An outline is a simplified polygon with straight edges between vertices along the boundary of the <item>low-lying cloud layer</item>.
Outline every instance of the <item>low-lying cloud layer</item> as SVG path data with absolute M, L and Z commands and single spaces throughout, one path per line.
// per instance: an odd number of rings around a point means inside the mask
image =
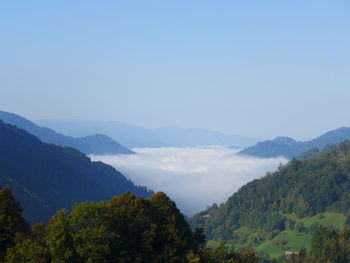
M 133 148 L 137 155 L 94 156 L 90 156 L 94 160 L 99 160 L 111 165 L 128 177 L 135 183 L 140 185 L 144 185 L 155 191 L 164 191 L 175 201 L 180 209 L 187 215 L 191 215 L 204 209 L 215 202 L 219 204 L 223 202 L 243 185 L 252 180 L 264 176 L 266 172 L 275 170 L 280 163 L 285 163 L 287 160 L 283 158 L 258 158 L 236 155 L 234 154 L 238 151 L 227 148 L 217 147 L 207 147 L 203 148 Z

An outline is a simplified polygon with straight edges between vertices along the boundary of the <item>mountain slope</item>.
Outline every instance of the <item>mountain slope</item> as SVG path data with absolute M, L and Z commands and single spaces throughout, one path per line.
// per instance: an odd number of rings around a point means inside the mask
M 89 135 L 81 138 L 76 138 L 68 136 L 58 133 L 51 129 L 43 127 L 38 126 L 32 122 L 18 115 L 11 113 L 0 111 L 0 120 L 2 120 L 6 123 L 13 125 L 25 130 L 39 138 L 43 142 L 48 143 L 52 143 L 63 146 L 67 146 L 75 148 L 87 154 L 133 154 L 134 152 L 124 147 L 106 135 L 100 134 Z
M 204 227 L 207 237 L 217 239 L 233 239 L 235 230 L 245 227 L 263 230 L 269 232 L 276 230 L 281 231 L 291 229 L 294 224 L 289 215 L 294 215 L 299 219 L 329 211 L 333 212 L 346 213 L 350 208 L 350 142 L 343 142 L 335 148 L 307 160 L 294 160 L 274 173 L 270 173 L 261 179 L 252 181 L 244 186 L 219 207 L 213 206 L 190 219 L 192 226 Z
M 63 120 L 41 120 L 35 122 L 41 125 L 52 128 L 65 134 L 68 134 L 72 136 L 84 136 L 90 133 L 102 133 L 107 135 L 119 142 L 128 147 L 144 147 L 195 146 L 218 145 L 227 146 L 246 147 L 254 144 L 258 142 L 258 138 L 253 138 L 235 135 L 228 135 L 218 132 L 201 129 L 192 129 L 173 127 L 150 129 L 128 124 L 122 122 L 104 121 Z
M 321 150 L 328 145 L 341 143 L 346 140 L 350 140 L 350 128 L 343 127 L 326 133 L 321 136 L 309 141 L 301 142 L 296 141 L 291 138 L 287 137 L 278 137 L 273 140 L 264 141 L 257 144 L 253 146 L 246 148 L 239 152 L 239 154 L 242 154 L 268 158 L 271 157 L 283 156 L 290 159 L 297 157 L 301 154 L 313 148 L 318 148 L 316 149 Z
M 296 156 L 305 151 L 302 149 L 308 149 L 305 147 L 300 147 L 298 143 L 296 142 L 292 144 L 287 144 L 276 142 L 277 137 L 275 140 L 269 141 L 259 142 L 257 145 L 246 148 L 239 152 L 239 154 L 250 155 L 265 158 L 271 158 L 281 156 L 283 156 L 290 159 Z
M 0 185 L 5 186 L 10 186 L 17 199 L 19 199 L 24 209 L 24 213 L 29 220 L 34 223 L 40 221 L 47 221 L 56 210 L 66 207 L 71 208 L 75 203 L 83 201 L 94 201 L 107 200 L 118 194 L 129 191 L 146 198 L 153 193 L 144 187 L 136 186 L 119 172 L 110 166 L 100 162 L 91 162 L 87 156 L 72 148 L 65 148 L 51 144 L 42 143 L 40 140 L 26 132 L 13 126 L 6 124 L 0 121 Z

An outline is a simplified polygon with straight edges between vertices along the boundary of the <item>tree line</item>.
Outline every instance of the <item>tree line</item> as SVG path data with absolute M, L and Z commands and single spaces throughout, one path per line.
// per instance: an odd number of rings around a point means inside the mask
M 83 202 L 76 205 L 70 213 L 65 208 L 56 212 L 47 225 L 40 223 L 30 227 L 30 223 L 22 216 L 22 209 L 9 188 L 0 188 L 0 263 L 62 263 L 66 262 L 85 263 L 141 263 L 145 262 L 156 263 L 256 263 L 261 261 L 252 250 L 247 248 L 236 251 L 228 249 L 223 245 L 215 249 L 208 249 L 203 231 L 199 229 L 191 230 L 185 218 L 177 208 L 174 202 L 162 192 L 157 193 L 148 199 L 144 199 L 131 193 L 126 193 L 116 196 L 107 202 L 94 203 L 90 202 Z
M 10 188 L 0 188 L 0 263 L 64 263 L 68 262 L 87 263 L 202 263 L 261 263 L 265 262 L 296 263 L 350 263 L 350 227 L 338 232 L 330 228 L 320 227 L 313 235 L 311 249 L 308 253 L 304 249 L 271 261 L 260 257 L 251 248 L 229 249 L 223 243 L 216 248 L 208 248 L 202 229 L 191 230 L 185 218 L 177 208 L 174 202 L 162 192 L 157 193 L 148 199 L 144 199 L 131 193 L 127 193 L 114 197 L 110 201 L 97 203 L 85 202 L 77 204 L 71 212 L 63 209 L 54 214 L 48 224 L 39 223 L 32 226 L 22 215 L 20 204 L 14 197 Z

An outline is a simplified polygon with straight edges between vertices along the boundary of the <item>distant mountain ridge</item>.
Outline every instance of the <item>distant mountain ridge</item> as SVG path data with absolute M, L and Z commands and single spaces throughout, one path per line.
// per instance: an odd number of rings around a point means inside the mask
M 229 135 L 219 132 L 202 129 L 196 129 L 173 127 L 150 129 L 115 121 L 95 121 L 73 120 L 37 120 L 36 123 L 56 130 L 72 136 L 84 136 L 93 133 L 102 133 L 107 135 L 124 145 L 130 148 L 139 147 L 151 147 L 190 146 L 188 147 L 197 146 L 220 145 L 225 146 L 235 146 L 241 148 L 253 145 L 259 141 L 259 139 L 255 138 L 236 135 Z
M 295 158 L 307 151 L 315 148 L 314 150 L 322 151 L 324 147 L 331 145 L 340 143 L 346 140 L 350 140 L 350 127 L 343 127 L 338 129 L 328 132 L 312 140 L 303 142 L 297 141 L 291 138 L 287 137 L 278 137 L 273 140 L 271 140 L 260 142 L 253 146 L 248 147 L 239 152 L 239 154 L 251 155 L 254 156 L 268 158 L 274 157 L 283 156 L 290 159 Z
M 152 196 L 153 192 L 144 187 L 140 187 L 135 185 L 123 175 L 112 167 L 101 162 L 93 162 L 84 154 L 72 148 L 43 143 L 39 139 L 23 130 L 9 124 L 0 121 L 0 186 L 10 186 L 17 199 L 19 199 L 24 209 L 24 214 L 31 222 L 35 223 L 41 221 L 46 222 L 58 209 L 67 208 L 69 209 L 76 203 L 84 201 L 94 201 L 109 200 L 114 196 L 126 192 L 132 192 L 143 197 L 147 197 Z
M 38 126 L 32 122 L 18 115 L 8 112 L 0 111 L 0 120 L 2 120 L 6 123 L 13 125 L 25 130 L 39 138 L 43 142 L 48 143 L 52 143 L 57 145 L 66 146 L 72 147 L 86 154 L 134 154 L 134 152 L 126 148 L 111 138 L 107 136 L 102 134 L 98 134 L 88 135 L 84 137 L 75 138 L 70 136 L 66 136 L 48 128 Z

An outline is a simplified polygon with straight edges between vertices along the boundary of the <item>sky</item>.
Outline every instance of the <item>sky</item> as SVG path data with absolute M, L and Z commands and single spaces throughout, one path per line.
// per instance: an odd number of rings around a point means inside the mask
M 1 2 L 0 15 L 0 110 L 14 112 L 33 120 L 42 119 L 72 119 L 121 121 L 149 128 L 171 126 L 212 129 L 227 133 L 266 138 L 285 135 L 300 139 L 309 139 L 336 128 L 350 125 L 350 86 L 350 4 L 348 0 L 239 1 L 225 0 L 219 1 L 199 0 L 155 1 L 151 0 L 127 1 L 36 1 L 20 1 L 15 0 Z
M 186 147 L 179 148 L 171 147 L 165 148 L 134 148 L 136 155 L 90 156 L 94 160 L 99 160 L 114 166 L 135 183 L 139 185 L 144 185 L 153 190 L 166 192 L 176 203 L 183 213 L 190 216 L 203 210 L 209 205 L 215 203 L 220 204 L 224 202 L 243 185 L 252 180 L 262 177 L 269 171 L 274 171 L 279 165 L 288 162 L 285 158 L 281 157 L 275 158 L 258 158 L 241 155 L 234 155 L 238 151 L 227 148 L 215 147 L 190 148 Z

